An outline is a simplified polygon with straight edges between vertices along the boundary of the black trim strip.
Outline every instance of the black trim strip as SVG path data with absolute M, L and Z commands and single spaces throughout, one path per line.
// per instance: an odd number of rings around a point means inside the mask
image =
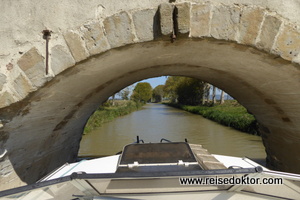
M 133 172 L 108 173 L 95 174 L 91 174 L 79 173 L 81 174 L 74 173 L 71 175 L 72 179 L 101 179 L 122 178 L 138 178 L 161 177 L 192 176 L 207 176 L 216 175 L 237 174 L 243 174 L 258 173 L 262 172 L 262 168 L 260 167 L 255 167 L 257 168 L 253 168 L 231 169 L 227 169 L 205 170 L 197 170 L 185 171 L 155 172 L 145 172 L 141 173 Z

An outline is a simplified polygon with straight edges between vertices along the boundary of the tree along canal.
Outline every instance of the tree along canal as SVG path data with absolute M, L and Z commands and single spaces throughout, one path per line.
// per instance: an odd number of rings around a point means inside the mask
M 243 157 L 245 156 L 263 162 L 266 156 L 261 137 L 252 135 L 235 130 L 229 127 L 224 126 L 210 120 L 206 119 L 201 116 L 160 104 L 146 104 L 143 109 L 122 117 L 118 118 L 113 121 L 104 124 L 95 130 L 83 136 L 80 146 L 79 157 L 94 156 L 100 156 L 113 155 L 122 150 L 123 146 L 135 141 L 137 135 L 146 142 L 160 142 L 161 137 L 175 142 L 182 141 L 186 138 L 190 143 L 197 144 L 202 144 L 210 153 Z

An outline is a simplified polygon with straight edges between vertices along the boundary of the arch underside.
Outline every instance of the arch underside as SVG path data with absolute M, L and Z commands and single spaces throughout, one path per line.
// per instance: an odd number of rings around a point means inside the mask
M 300 117 L 298 112 L 300 108 L 299 102 L 300 94 L 299 67 L 283 60 L 253 48 L 231 42 L 209 39 L 181 39 L 174 42 L 160 40 L 129 45 L 111 50 L 83 61 L 57 76 L 43 87 L 21 102 L 17 103 L 2 111 L 2 118 L 6 118 L 7 122 L 2 133 L 7 136 L 5 147 L 9 153 L 7 158 L 20 178 L 27 183 L 33 182 L 49 171 L 67 161 L 71 161 L 76 157 L 83 128 L 89 117 L 99 105 L 115 92 L 135 82 L 148 78 L 166 75 L 177 75 L 194 77 L 208 82 L 224 90 L 236 99 L 253 114 L 261 125 L 262 136 L 268 157 L 269 165 L 274 168 L 292 172 L 300 172 L 300 155 L 290 154 L 297 151 L 300 144 Z

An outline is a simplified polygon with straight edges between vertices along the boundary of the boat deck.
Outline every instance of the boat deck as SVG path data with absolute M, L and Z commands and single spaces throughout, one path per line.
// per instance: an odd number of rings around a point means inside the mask
M 220 169 L 227 169 L 227 167 L 213 156 L 213 155 L 209 153 L 207 149 L 203 148 L 202 145 L 196 144 L 189 144 L 190 147 L 197 161 L 201 167 L 201 168 L 205 170 Z
M 0 200 L 32 200 L 36 199 L 41 200 L 71 199 L 89 200 L 112 199 L 181 199 L 185 198 L 192 199 L 228 199 L 232 200 L 245 199 L 300 199 L 300 175 L 274 171 L 269 170 L 246 158 L 242 158 L 222 155 L 213 155 L 200 145 L 184 143 L 167 143 L 162 145 L 154 144 L 140 144 L 127 146 L 122 155 L 117 155 L 89 160 L 85 160 L 75 163 L 64 165 L 40 181 L 34 184 L 0 192 Z M 202 184 L 198 181 L 209 178 L 214 181 L 216 177 L 231 180 L 244 177 L 244 179 L 268 179 L 275 178 L 278 180 L 282 179 L 282 183 L 273 185 L 263 184 L 241 184 L 233 182 L 223 183 L 208 183 Z M 240 168 L 234 168 L 231 166 L 237 166 Z

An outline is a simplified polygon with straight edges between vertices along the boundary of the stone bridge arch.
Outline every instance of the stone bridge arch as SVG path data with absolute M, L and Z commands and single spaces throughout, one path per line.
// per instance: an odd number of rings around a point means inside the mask
M 269 163 L 272 168 L 293 172 L 300 172 L 300 157 L 296 154 L 300 140 L 299 88 L 300 36 L 297 24 L 277 13 L 256 5 L 207 3 L 194 2 L 164 3 L 142 9 L 126 9 L 101 18 L 89 20 L 80 26 L 61 32 L 53 32 L 49 41 L 49 74 L 45 74 L 46 56 L 45 49 L 46 41 L 41 39 L 40 43 L 34 42 L 23 52 L 19 51 L 17 56 L 5 60 L 6 72 L 0 74 L 1 89 L 0 98 L 1 113 L 0 117 L 1 185 L 5 188 L 13 187 L 24 182 L 30 183 L 66 161 L 72 161 L 76 157 L 83 128 L 87 119 L 101 102 L 124 87 L 142 79 L 164 75 L 183 75 L 199 78 L 222 88 L 242 103 L 248 110 L 254 114 L 260 123 Z

